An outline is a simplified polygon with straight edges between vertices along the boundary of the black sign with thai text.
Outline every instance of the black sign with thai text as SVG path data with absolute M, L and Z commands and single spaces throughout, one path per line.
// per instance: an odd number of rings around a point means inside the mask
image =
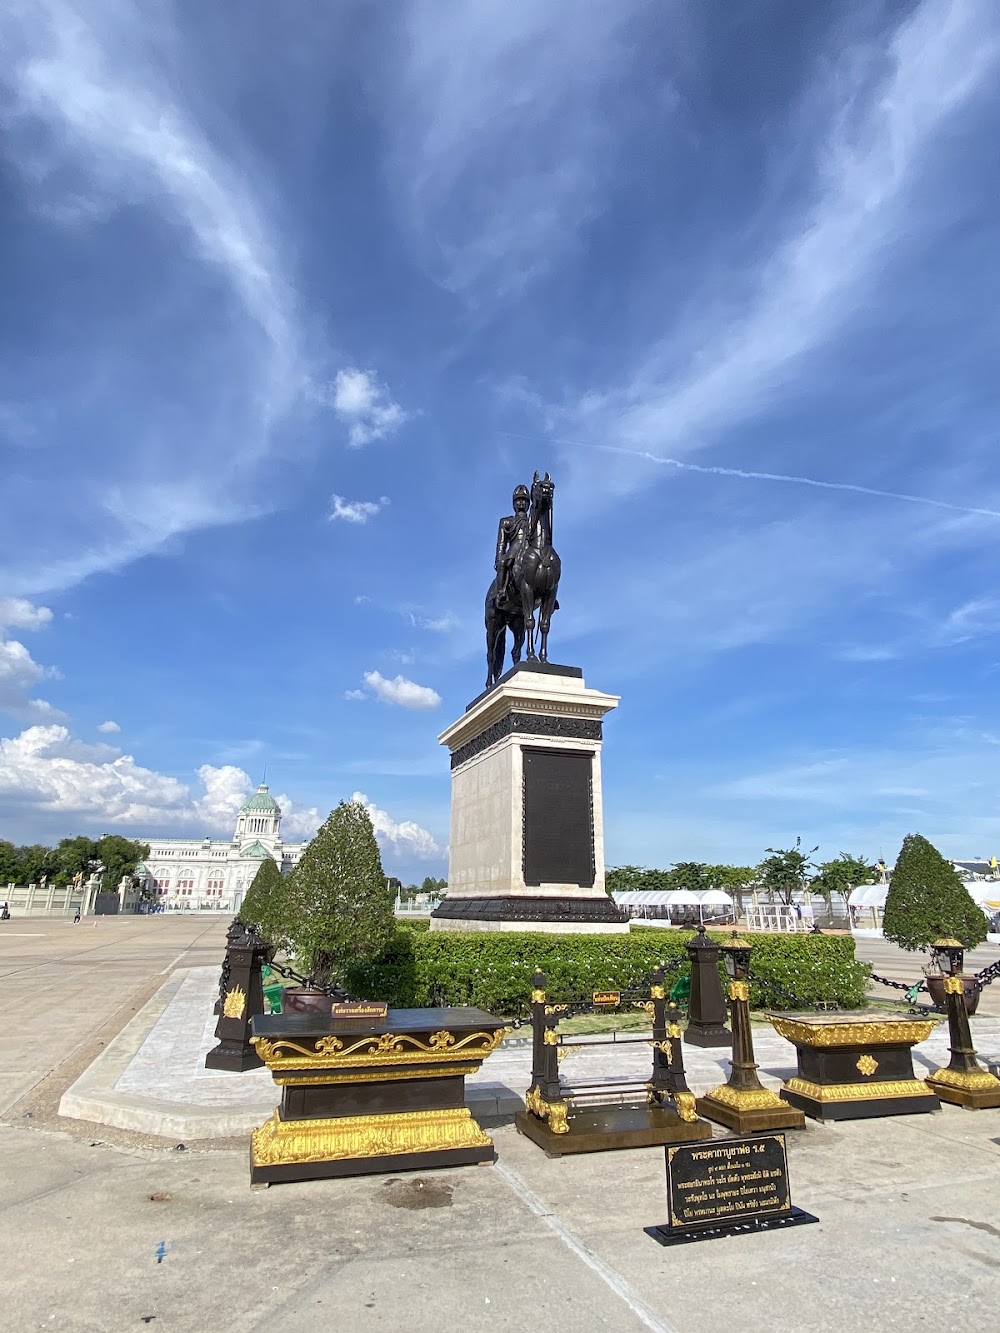
M 754 1218 L 791 1213 L 784 1134 L 777 1133 L 666 1146 L 668 1212 L 670 1228 L 704 1227 L 744 1222 Z

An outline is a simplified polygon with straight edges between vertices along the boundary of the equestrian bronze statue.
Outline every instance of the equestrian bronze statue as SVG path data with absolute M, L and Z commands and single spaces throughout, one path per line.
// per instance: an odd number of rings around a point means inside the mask
M 547 472 L 542 479 L 535 472 L 531 490 L 520 484 L 513 493 L 514 513 L 501 519 L 498 530 L 495 558 L 496 575 L 487 593 L 485 611 L 488 673 L 487 688 L 495 684 L 503 672 L 507 629 L 513 634 L 512 664 L 520 662 L 524 644 L 527 637 L 527 660 L 547 661 L 547 644 L 552 612 L 558 608 L 557 594 L 562 562 L 552 546 L 552 505 L 554 485 Z M 538 649 L 536 653 L 536 614 Z

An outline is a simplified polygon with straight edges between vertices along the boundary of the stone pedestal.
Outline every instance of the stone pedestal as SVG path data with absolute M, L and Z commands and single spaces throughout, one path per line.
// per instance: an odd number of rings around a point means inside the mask
M 797 1047 L 798 1075 L 786 1081 L 780 1092 L 781 1098 L 814 1119 L 830 1121 L 938 1111 L 939 1102 L 929 1085 L 914 1076 L 911 1048 L 928 1037 L 937 1020 L 886 1014 L 875 1018 L 847 1014 L 773 1014 L 768 1016 L 776 1031 Z
M 620 698 L 586 687 L 580 668 L 523 662 L 470 704 L 463 716 L 438 737 L 451 753 L 452 781 L 451 827 L 448 893 L 431 917 L 432 930 L 534 930 L 568 932 L 625 933 L 628 919 L 606 894 L 600 761 L 603 717 L 617 706 Z

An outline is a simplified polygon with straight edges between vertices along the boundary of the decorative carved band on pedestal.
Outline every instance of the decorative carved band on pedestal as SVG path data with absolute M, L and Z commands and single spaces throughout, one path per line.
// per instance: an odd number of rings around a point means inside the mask
M 575 924 L 622 924 L 628 921 L 626 914 L 609 897 L 559 897 L 518 895 L 466 898 L 448 895 L 431 914 L 435 918 L 490 922 L 545 922 Z
M 567 717 L 521 712 L 512 712 L 486 728 L 477 737 L 456 749 L 451 756 L 451 769 L 456 769 L 508 736 L 522 733 L 536 736 L 600 742 L 602 738 L 602 722 L 600 718 Z

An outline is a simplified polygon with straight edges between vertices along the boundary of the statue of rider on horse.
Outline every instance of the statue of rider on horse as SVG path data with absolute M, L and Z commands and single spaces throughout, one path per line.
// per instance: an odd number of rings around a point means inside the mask
M 523 645 L 527 638 L 527 660 L 547 661 L 547 644 L 552 612 L 558 608 L 557 594 L 562 562 L 552 546 L 552 505 L 554 486 L 547 471 L 541 479 L 536 471 L 531 488 L 519 485 L 512 494 L 514 513 L 501 519 L 498 530 L 495 558 L 496 575 L 487 593 L 485 611 L 488 671 L 487 688 L 492 687 L 503 673 L 507 629 L 513 634 L 512 664 L 520 663 Z M 536 653 L 536 614 L 538 649 Z

